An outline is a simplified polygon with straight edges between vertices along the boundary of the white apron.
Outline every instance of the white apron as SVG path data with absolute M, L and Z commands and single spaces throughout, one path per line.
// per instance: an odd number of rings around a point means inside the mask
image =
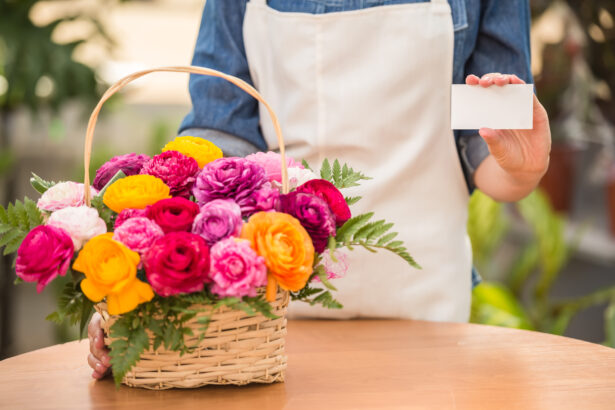
M 244 22 L 244 40 L 251 75 L 256 87 L 278 114 L 287 145 L 287 153 L 297 159 L 305 159 L 317 169 L 324 158 L 337 159 L 374 178 L 356 189 L 343 191 L 347 195 L 360 195 L 364 198 L 351 208 L 353 215 L 373 209 L 377 218 L 392 221 L 409 251 L 423 268 L 417 271 L 400 258 L 384 250 L 374 254 L 358 249 L 348 251 L 350 268 L 344 278 L 334 280 L 336 298 L 344 305 L 344 310 L 330 310 L 301 303 L 290 303 L 290 317 L 367 318 L 408 318 L 441 321 L 468 321 L 471 296 L 471 247 L 466 231 L 468 194 L 450 126 L 450 89 L 453 61 L 453 26 L 450 8 L 446 0 L 376 7 L 359 10 L 316 15 L 280 12 L 268 7 L 265 0 L 251 0 L 247 6 Z M 265 110 L 260 106 L 262 132 L 271 150 L 277 147 L 276 137 Z

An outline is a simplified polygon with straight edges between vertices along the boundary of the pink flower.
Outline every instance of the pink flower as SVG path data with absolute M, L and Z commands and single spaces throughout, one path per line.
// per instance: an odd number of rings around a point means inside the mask
M 37 205 L 39 209 L 47 211 L 54 211 L 71 206 L 76 207 L 84 205 L 83 197 L 84 195 L 84 184 L 70 181 L 65 182 L 61 182 L 48 189 L 39 199 Z M 91 187 L 91 197 L 95 196 L 98 191 Z
M 307 182 L 297 188 L 297 192 L 309 193 L 317 196 L 325 200 L 333 213 L 335 217 L 336 226 L 340 227 L 351 217 L 351 213 L 344 197 L 338 189 L 333 184 L 326 180 L 322 179 L 314 179 Z
M 144 254 L 151 246 L 155 240 L 165 235 L 164 234 L 163 230 L 153 221 L 145 217 L 135 217 L 127 220 L 116 229 L 113 235 L 113 239 L 122 243 L 132 250 L 140 254 Z
M 321 263 L 324 267 L 327 274 L 327 279 L 334 279 L 341 278 L 345 276 L 349 267 L 349 263 L 347 254 L 339 250 L 334 251 L 335 262 L 328 251 L 322 253 L 322 258 Z M 313 281 L 320 281 L 319 276 L 315 276 Z
M 95 180 L 94 178 L 93 186 L 99 190 L 103 188 L 120 170 L 127 176 L 135 175 L 139 173 L 144 163 L 150 159 L 148 155 L 131 153 L 114 157 L 104 164 L 97 170 Z
M 155 156 L 149 161 L 144 164 L 140 172 L 142 174 L 152 175 L 161 179 L 169 186 L 171 195 L 189 198 L 191 189 L 196 179 L 196 175 L 200 170 L 197 161 L 192 158 L 175 151 L 166 151 L 161 154 Z
M 195 217 L 192 229 L 192 232 L 203 237 L 210 246 L 219 241 L 229 236 L 235 236 L 239 235 L 242 226 L 241 209 L 233 200 L 217 199 L 207 203 L 201 207 L 199 214 Z
M 266 170 L 267 179 L 270 181 L 274 181 L 281 182 L 281 157 L 279 153 L 271 152 L 259 152 L 246 156 L 245 159 L 258 163 Z M 292 157 L 286 156 L 286 160 L 288 168 L 304 168 L 302 164 L 295 161 Z
M 211 290 L 214 293 L 222 297 L 239 297 L 248 296 L 253 297 L 257 295 L 257 288 L 267 285 L 267 273 L 265 262 L 263 257 L 258 255 L 251 247 L 249 241 L 232 238 L 227 238 L 215 244 L 211 249 L 211 262 L 209 275 L 213 283 Z
M 47 225 L 55 226 L 62 229 L 69 234 L 73 242 L 75 251 L 79 250 L 88 240 L 96 236 L 107 232 L 107 227 L 105 222 L 100 218 L 96 209 L 85 206 L 67 207 L 59 210 L 52 213 L 47 222 Z
M 288 168 L 289 188 L 291 191 L 295 189 L 306 182 L 315 179 L 320 179 L 315 173 L 308 169 L 302 168 Z M 280 182 L 276 181 L 271 182 L 274 187 L 280 191 L 282 191 L 282 184 L 280 179 Z
M 16 267 L 16 275 L 27 282 L 37 282 L 37 292 L 41 292 L 51 281 L 59 275 L 64 277 L 69 267 L 74 251 L 73 243 L 70 237 L 63 229 L 52 226 L 45 225 L 36 227 L 27 234 L 17 252 Z
M 253 192 L 244 200 L 242 208 L 242 214 L 244 217 L 248 217 L 257 212 L 264 211 L 269 211 L 275 208 L 276 202 L 280 195 L 279 190 L 271 188 L 271 184 L 267 182 L 259 189 Z
M 148 207 L 147 208 L 147 217 L 155 222 L 162 228 L 165 233 L 180 231 L 190 232 L 195 216 L 199 213 L 199 208 L 197 204 L 182 197 L 175 197 L 173 198 L 163 199 Z
M 126 208 L 120 212 L 117 216 L 115 220 L 114 226 L 114 230 L 117 230 L 119 226 L 121 226 L 125 222 L 131 218 L 140 217 L 147 217 L 147 209 L 138 209 Z

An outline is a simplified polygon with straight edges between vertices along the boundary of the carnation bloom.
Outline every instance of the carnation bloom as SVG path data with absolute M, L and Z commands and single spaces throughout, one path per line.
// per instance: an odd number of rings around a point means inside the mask
M 146 217 L 147 213 L 146 209 L 141 209 L 125 208 L 116 216 L 114 224 L 114 231 L 125 222 L 131 218 L 140 217 Z
M 176 151 L 194 159 L 197 161 L 199 168 L 202 168 L 206 164 L 211 162 L 223 156 L 222 150 L 216 146 L 216 145 L 205 139 L 191 136 L 181 136 L 166 144 L 161 151 Z
M 108 311 L 112 316 L 132 311 L 140 304 L 151 300 L 154 295 L 151 287 L 137 278 L 137 267 L 140 261 L 139 254 L 131 250 L 121 243 L 112 239 L 113 233 L 108 233 L 94 237 L 86 243 L 78 255 L 73 265 L 73 269 L 85 273 L 85 278 L 81 282 L 81 288 L 86 297 L 96 303 L 106 297 Z
M 154 241 L 164 235 L 163 230 L 153 221 L 144 217 L 135 217 L 125 221 L 121 226 L 117 227 L 113 235 L 113 239 L 122 243 L 132 250 L 142 255 L 144 253 L 149 249 Z
M 105 221 L 99 217 L 98 210 L 85 206 L 69 207 L 53 212 L 49 218 L 46 224 L 64 229 L 70 236 L 73 242 L 75 251 L 79 250 L 83 245 L 87 241 L 93 237 L 107 232 L 107 227 Z
M 296 191 L 299 192 L 309 193 L 317 196 L 326 201 L 334 215 L 337 227 L 342 226 L 351 216 L 350 210 L 341 192 L 329 181 L 322 179 L 315 179 L 309 181 L 298 187 Z
M 230 236 L 238 236 L 241 230 L 242 222 L 241 213 L 241 209 L 234 201 L 225 199 L 216 199 L 205 204 L 195 218 L 192 228 L 192 232 L 203 237 L 210 246 L 219 241 Z
M 42 210 L 49 211 L 54 211 L 71 206 L 75 207 L 84 205 L 84 184 L 70 181 L 57 183 L 47 190 L 39 199 L 37 203 L 37 207 Z M 93 188 L 91 188 L 91 197 L 95 196 L 98 192 Z
M 151 159 L 148 155 L 131 153 L 114 157 L 104 164 L 97 170 L 93 185 L 97 189 L 101 189 L 121 170 L 126 176 L 135 175 L 139 173 L 143 165 L 147 161 Z
M 242 158 L 230 157 L 232 158 L 222 158 L 207 164 L 199 174 L 192 193 L 200 204 L 206 203 L 214 199 L 232 199 L 239 205 L 244 215 L 246 211 L 254 205 L 252 195 L 262 187 L 267 182 L 264 168 L 257 164 Z
M 170 188 L 160 179 L 150 175 L 135 175 L 123 178 L 116 181 L 107 188 L 104 194 L 103 199 L 104 204 L 117 213 L 127 208 L 142 209 L 163 199 L 170 198 Z
M 63 229 L 53 226 L 44 226 L 36 226 L 26 235 L 17 252 L 17 257 L 15 267 L 17 276 L 27 282 L 37 282 L 37 292 L 41 292 L 51 281 L 59 275 L 64 277 L 69 267 L 74 251 L 73 243 L 69 235 Z
M 241 237 L 248 240 L 259 255 L 263 256 L 271 276 L 270 280 L 275 280 L 284 290 L 297 291 L 304 287 L 312 272 L 314 257 L 314 248 L 310 237 L 298 220 L 288 214 L 275 212 L 260 212 L 251 216 L 247 223 L 243 226 Z M 275 294 L 271 292 L 271 286 L 268 282 L 268 300 L 275 299 Z
M 232 238 L 227 238 L 215 244 L 211 249 L 210 257 L 211 259 L 209 276 L 213 284 L 210 291 L 222 297 L 239 297 L 248 296 L 253 297 L 257 296 L 257 288 L 265 286 L 267 282 L 267 269 L 265 263 L 264 258 L 258 255 L 251 247 L 249 241 Z
M 328 242 L 328 238 L 336 234 L 335 218 L 326 202 L 322 199 L 316 196 L 311 194 L 294 191 L 288 194 L 280 196 L 277 206 L 277 210 L 294 216 L 308 232 L 312 240 L 316 252 L 321 253 L 326 249 Z
M 197 204 L 184 198 L 178 197 L 163 199 L 148 207 L 146 211 L 147 217 L 155 222 L 162 228 L 165 233 L 180 231 L 191 231 L 193 222 L 195 217 L 199 212 L 199 208 Z
M 194 183 L 196 176 L 200 169 L 196 160 L 181 153 L 176 151 L 166 151 L 161 154 L 155 156 L 150 160 L 144 164 L 140 172 L 142 174 L 152 175 L 159 178 L 169 186 L 171 195 L 189 198 L 191 189 Z
M 156 240 L 144 256 L 143 262 L 148 280 L 157 294 L 165 297 L 183 293 L 199 292 L 203 290 L 205 282 L 209 282 L 208 274 L 210 265 L 209 248 L 204 239 L 197 235 L 186 232 L 172 232 Z
M 245 159 L 252 161 L 262 166 L 265 170 L 268 181 L 274 181 L 281 182 L 281 169 L 282 163 L 280 154 L 275 152 L 270 151 L 268 152 L 259 152 L 246 156 Z M 297 168 L 302 169 L 304 168 L 302 164 L 295 161 L 292 157 L 286 156 L 287 168 Z

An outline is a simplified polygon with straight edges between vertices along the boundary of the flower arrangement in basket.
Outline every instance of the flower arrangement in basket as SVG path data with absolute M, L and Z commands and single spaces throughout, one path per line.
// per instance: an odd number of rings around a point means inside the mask
M 340 189 L 354 186 L 367 177 L 346 165 L 325 160 L 317 175 L 308 165 L 285 157 L 283 138 L 275 114 L 254 88 L 241 80 L 210 69 L 194 67 L 171 67 L 143 71 L 124 78 L 106 92 L 91 116 L 86 136 L 84 185 L 74 182 L 49 182 L 33 174 L 31 185 L 43 195 L 35 202 L 27 198 L 0 209 L 0 243 L 6 255 L 17 251 L 15 266 L 18 281 L 36 282 L 40 293 L 56 276 L 72 275 L 50 320 L 80 322 L 81 335 L 95 308 L 102 314 L 115 382 L 147 388 L 196 387 L 208 384 L 238 384 L 283 381 L 287 361 L 284 354 L 285 312 L 289 299 L 341 309 L 331 292 L 336 290 L 329 280 L 344 274 L 347 264 L 340 248 L 358 246 L 371 250 L 386 249 L 399 255 L 413 266 L 418 267 L 385 220 L 372 221 L 373 213 L 351 217 L 349 206 L 361 198 L 345 198 Z M 152 158 L 145 155 L 129 154 L 112 158 L 99 169 L 91 187 L 88 172 L 94 126 L 103 103 L 127 83 L 152 71 L 190 72 L 224 78 L 254 96 L 269 109 L 280 143 L 280 153 L 256 153 L 243 158 L 223 158 L 221 150 L 209 141 L 192 137 L 177 137 Z

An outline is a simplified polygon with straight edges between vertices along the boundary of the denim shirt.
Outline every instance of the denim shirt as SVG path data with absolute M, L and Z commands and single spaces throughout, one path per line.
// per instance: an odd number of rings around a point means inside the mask
M 451 7 L 454 30 L 454 44 L 453 83 L 464 83 L 466 76 L 470 74 L 481 75 L 494 72 L 515 74 L 531 84 L 529 31 L 530 27 L 529 0 L 448 0 Z M 217 78 L 192 75 L 189 87 L 193 107 L 180 126 L 180 134 L 205 137 L 218 145 L 228 156 L 243 156 L 258 150 L 266 150 L 267 146 L 259 128 L 258 103 L 243 91 Z M 252 83 L 245 53 L 242 30 L 247 0 L 206 0 L 192 65 L 204 66 L 222 71 Z M 268 0 L 269 7 L 284 12 L 324 13 L 339 12 L 386 5 L 425 2 L 430 0 Z M 477 167 L 489 154 L 485 143 L 476 131 L 456 131 L 455 136 L 461 162 L 469 189 L 473 190 L 473 175 Z

